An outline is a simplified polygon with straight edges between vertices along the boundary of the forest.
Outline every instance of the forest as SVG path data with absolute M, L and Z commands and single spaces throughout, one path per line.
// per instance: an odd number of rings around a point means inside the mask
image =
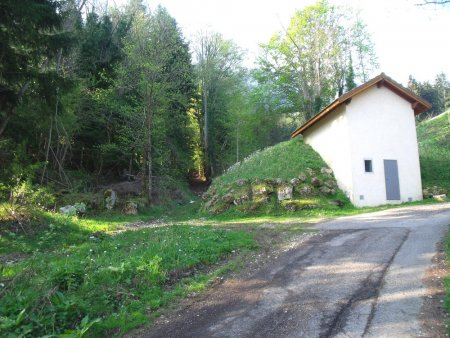
M 249 66 L 249 56 L 244 48 L 220 33 L 204 29 L 187 38 L 174 17 L 162 6 L 151 7 L 145 0 L 122 1 L 120 8 L 105 0 L 0 0 L 0 337 L 121 337 L 130 331 L 164 318 L 164 311 L 177 308 L 182 299 L 189 301 L 249 264 L 264 264 L 292 245 L 317 232 L 307 226 L 317 220 L 384 209 L 388 206 L 357 210 L 340 190 L 322 158 L 300 138 L 288 141 L 291 132 L 341 95 L 380 73 L 375 47 L 368 27 L 355 11 L 322 0 L 293 12 L 290 21 L 261 44 L 253 65 Z M 419 117 L 417 128 L 423 184 L 428 196 L 447 194 L 450 188 L 449 167 L 449 129 L 450 83 L 443 72 L 432 81 L 418 81 L 413 74 L 405 85 L 432 104 L 433 108 Z M 311 183 L 302 199 L 278 201 L 272 186 L 270 201 L 263 179 L 278 184 L 294 182 L 301 187 L 300 178 Z M 259 200 L 250 202 L 248 189 Z M 438 203 L 429 197 L 424 203 Z
M 136 183 L 137 194 L 145 198 L 148 205 L 161 203 L 173 197 L 170 193 L 194 180 L 208 182 L 253 152 L 287 139 L 293 129 L 313 116 L 339 95 L 368 80 L 377 68 L 377 56 L 366 25 L 356 13 L 330 4 L 324 0 L 294 13 L 288 26 L 273 34 L 269 41 L 261 41 L 260 55 L 252 69 L 244 66 L 246 55 L 242 48 L 216 31 L 200 31 L 191 42 L 185 38 L 174 17 L 163 7 L 149 8 L 140 0 L 131 0 L 121 8 L 96 6 L 84 0 L 1 0 L 0 8 L 0 200 L 19 202 L 23 199 L 46 208 L 55 207 L 55 194 L 89 193 L 111 182 L 131 181 Z M 438 74 L 434 83 L 416 81 L 411 75 L 408 87 L 432 103 L 434 108 L 427 115 L 438 114 L 448 107 L 450 85 L 445 74 Z

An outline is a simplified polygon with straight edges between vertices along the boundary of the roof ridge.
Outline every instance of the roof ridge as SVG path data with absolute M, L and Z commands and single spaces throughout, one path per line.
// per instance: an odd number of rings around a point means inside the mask
M 363 92 L 376 84 L 379 86 L 384 86 L 399 96 L 411 103 L 415 114 L 417 115 L 430 109 L 431 105 L 429 102 L 417 95 L 407 88 L 397 82 L 383 72 L 380 73 L 380 74 L 366 82 L 347 92 L 337 98 L 321 111 L 291 133 L 291 138 L 295 137 L 313 125 L 322 118 L 327 115 L 359 93 Z

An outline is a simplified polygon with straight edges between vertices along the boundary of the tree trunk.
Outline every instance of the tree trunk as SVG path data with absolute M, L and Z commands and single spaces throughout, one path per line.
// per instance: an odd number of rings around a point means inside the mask
M 44 168 L 42 174 L 40 183 L 42 186 L 44 178 L 47 171 L 47 169 L 49 157 L 50 148 L 52 140 L 53 122 L 53 115 L 50 120 L 50 124 L 48 136 L 46 151 Z
M 237 124 L 236 137 L 236 163 L 239 162 L 239 120 L 237 120 Z
M 147 180 L 147 196 L 149 203 L 150 205 L 152 201 L 152 184 L 153 186 L 152 177 L 152 137 L 151 133 L 152 129 L 152 116 L 151 109 L 149 109 L 147 121 L 148 134 L 147 137 L 147 171 L 148 175 Z
M 2 123 L 0 127 L 0 138 L 6 128 L 7 125 L 11 116 L 12 115 L 8 114 L 5 119 Z
M 152 124 L 152 117 L 151 108 L 147 110 L 144 106 L 144 112 L 146 129 L 145 136 L 144 144 L 143 173 L 143 192 L 146 196 L 149 203 L 151 205 L 152 195 L 152 188 L 153 184 L 152 179 L 152 138 L 151 134 Z
M 204 124 L 204 130 L 203 141 L 204 145 L 205 163 L 204 168 L 205 166 L 205 176 L 208 178 L 214 176 L 214 171 L 211 158 L 209 143 L 209 123 L 208 100 L 208 90 L 204 80 L 203 83 L 203 102 Z
M 204 143 L 205 153 L 207 161 L 209 161 L 209 154 L 208 131 L 209 126 L 208 125 L 208 111 L 207 94 L 207 90 L 203 84 L 203 103 L 204 123 Z

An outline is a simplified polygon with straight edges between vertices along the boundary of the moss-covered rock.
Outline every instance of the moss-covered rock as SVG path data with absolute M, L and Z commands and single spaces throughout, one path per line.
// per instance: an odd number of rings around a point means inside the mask
M 301 184 L 295 187 L 295 191 L 301 196 L 310 196 L 314 194 L 314 188 L 308 184 Z
M 256 181 L 258 182 L 252 183 L 251 188 L 253 199 L 254 200 L 260 199 L 264 197 L 266 197 L 270 194 L 273 193 L 274 189 L 273 186 L 268 184 L 269 183 L 262 182 Z
M 326 176 L 331 177 L 333 176 L 333 170 L 330 168 L 326 167 L 322 167 L 321 169 L 321 173 Z
M 290 141 L 281 143 L 261 151 L 256 152 L 241 162 L 238 166 L 234 166 L 228 170 L 221 176 L 214 179 L 208 193 L 204 195 L 204 210 L 210 212 L 217 213 L 228 208 L 244 212 L 253 212 L 262 213 L 281 212 L 286 209 L 293 210 L 303 210 L 309 203 L 286 203 L 292 200 L 305 200 L 316 199 L 321 202 L 320 206 L 327 208 L 336 208 L 327 202 L 342 196 L 347 203 L 346 197 L 337 187 L 332 171 L 314 150 L 300 139 Z M 310 205 L 315 208 L 315 203 Z
M 292 199 L 293 193 L 293 189 L 292 185 L 284 184 L 282 184 L 277 187 L 277 196 L 279 201 L 289 200 Z
M 307 179 L 307 177 L 303 172 L 298 175 L 298 179 L 302 182 L 305 182 Z
M 300 210 L 316 208 L 320 206 L 320 204 L 318 200 L 306 199 L 301 199 L 297 200 L 283 201 L 281 203 L 282 207 L 289 211 L 296 211 Z
M 222 197 L 222 201 L 229 204 L 233 203 L 233 202 L 235 198 L 232 193 L 228 193 L 226 194 Z
M 323 184 L 321 180 L 316 177 L 313 177 L 311 180 L 311 184 L 315 187 L 317 188 L 322 186 Z

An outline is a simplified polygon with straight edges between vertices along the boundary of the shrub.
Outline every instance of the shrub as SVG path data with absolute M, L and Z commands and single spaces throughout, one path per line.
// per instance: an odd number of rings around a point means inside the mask
M 54 207 L 56 200 L 54 196 L 47 187 L 37 186 L 32 186 L 31 182 L 27 180 L 23 181 L 18 180 L 17 184 L 12 187 L 10 191 L 10 198 L 9 200 L 12 205 L 17 204 L 24 206 L 33 206 L 42 208 L 46 209 L 50 209 Z

